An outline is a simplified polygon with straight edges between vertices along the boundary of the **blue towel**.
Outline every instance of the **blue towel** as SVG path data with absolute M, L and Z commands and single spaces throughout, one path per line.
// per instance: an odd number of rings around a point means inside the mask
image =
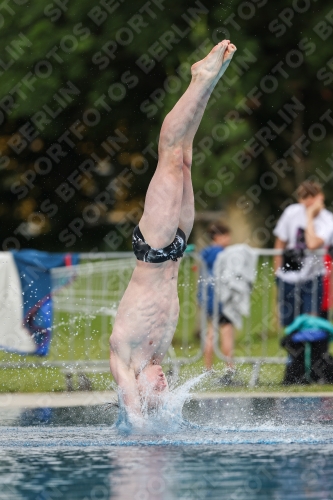
M 23 320 L 25 328 L 29 331 L 36 345 L 35 355 L 44 356 L 48 354 L 50 345 L 52 328 L 53 310 L 51 288 L 51 269 L 67 265 L 74 265 L 78 263 L 79 259 L 78 254 L 51 253 L 32 250 L 21 250 L 12 252 L 21 282 L 23 302 Z
M 327 340 L 328 336 L 329 335 L 327 331 L 323 330 L 315 329 L 305 329 L 292 334 L 291 335 L 292 341 L 297 343 L 300 342 L 312 342 L 324 340 Z
M 206 286 L 206 312 L 209 316 L 213 316 L 214 302 L 214 293 L 213 272 L 213 268 L 217 255 L 225 249 L 218 245 L 212 245 L 203 249 L 200 254 L 202 258 L 205 262 L 207 267 L 208 275 L 207 279 L 207 283 L 199 282 L 198 293 L 197 297 L 200 305 L 203 305 L 203 299 L 204 295 L 203 291 L 203 287 Z M 221 304 L 219 304 L 219 314 L 223 313 L 222 312 Z

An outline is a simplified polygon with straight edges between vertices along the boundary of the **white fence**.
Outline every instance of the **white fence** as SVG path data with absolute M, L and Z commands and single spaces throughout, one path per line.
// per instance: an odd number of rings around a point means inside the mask
M 126 288 L 135 265 L 135 259 L 131 253 L 117 254 L 113 260 L 110 254 L 96 255 L 88 262 L 77 265 L 52 270 L 54 307 L 53 336 L 50 356 L 44 361 L 13 363 L 0 362 L 0 368 L 47 367 L 60 367 L 67 377 L 69 389 L 71 385 L 71 377 L 73 373 L 89 374 L 109 371 L 109 338 L 118 305 Z M 262 364 L 277 364 L 285 363 L 285 353 L 280 347 L 282 329 L 279 325 L 277 306 L 277 293 L 273 269 L 273 256 L 277 251 L 258 249 L 258 263 L 257 276 L 251 295 L 251 306 L 249 318 L 244 318 L 243 328 L 236 333 L 235 363 L 250 363 L 253 367 L 250 385 L 255 385 L 258 380 L 259 371 Z M 197 296 L 198 282 L 203 288 L 203 296 L 205 297 L 205 286 L 208 281 L 207 270 L 198 253 L 184 255 L 180 269 L 179 280 L 179 291 L 181 310 L 178 326 L 165 363 L 176 373 L 181 365 L 194 363 L 202 359 L 207 331 L 208 320 L 205 305 L 198 307 Z M 219 343 L 217 312 L 215 307 L 213 319 L 214 329 L 214 354 L 221 360 L 226 361 L 220 350 Z

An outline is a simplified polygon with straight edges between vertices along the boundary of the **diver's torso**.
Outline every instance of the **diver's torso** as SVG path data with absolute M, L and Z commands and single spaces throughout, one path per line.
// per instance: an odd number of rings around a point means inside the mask
M 179 313 L 179 303 L 177 289 L 177 282 L 179 262 L 168 261 L 162 264 L 150 264 L 139 261 L 133 273 L 131 280 L 119 306 L 111 339 L 111 343 L 117 346 L 117 353 L 128 366 L 134 369 L 136 373 L 140 372 L 146 364 L 153 362 L 160 363 L 164 357 L 170 345 L 177 325 Z

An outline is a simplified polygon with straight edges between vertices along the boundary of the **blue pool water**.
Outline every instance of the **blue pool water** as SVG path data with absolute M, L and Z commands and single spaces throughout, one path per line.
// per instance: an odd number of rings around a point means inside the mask
M 89 500 L 115 499 L 146 500 L 219 499 L 236 500 L 273 499 L 278 500 L 319 499 L 326 500 L 333 499 L 333 398 L 227 398 L 216 400 L 192 400 L 183 407 L 183 422 L 176 429 L 171 426 L 152 430 L 123 434 L 114 425 L 118 411 L 104 406 L 26 410 L 22 409 L 0 410 L 0 499 L 13 500 L 27 499 L 36 500 L 76 499 Z

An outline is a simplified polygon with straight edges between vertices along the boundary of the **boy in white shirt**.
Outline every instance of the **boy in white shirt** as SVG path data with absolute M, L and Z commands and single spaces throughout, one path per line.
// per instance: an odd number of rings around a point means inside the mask
M 302 255 L 303 250 L 315 250 L 323 248 L 330 243 L 333 231 L 333 214 L 324 208 L 324 195 L 321 187 L 317 182 L 307 180 L 303 182 L 297 190 L 298 203 L 288 206 L 282 214 L 274 231 L 276 237 L 275 248 L 284 250 L 285 256 L 275 256 L 275 271 L 278 281 L 279 293 L 280 321 L 283 326 L 287 326 L 300 314 L 308 314 L 319 315 L 321 310 L 322 294 L 322 277 L 325 272 L 323 256 L 315 255 Z

